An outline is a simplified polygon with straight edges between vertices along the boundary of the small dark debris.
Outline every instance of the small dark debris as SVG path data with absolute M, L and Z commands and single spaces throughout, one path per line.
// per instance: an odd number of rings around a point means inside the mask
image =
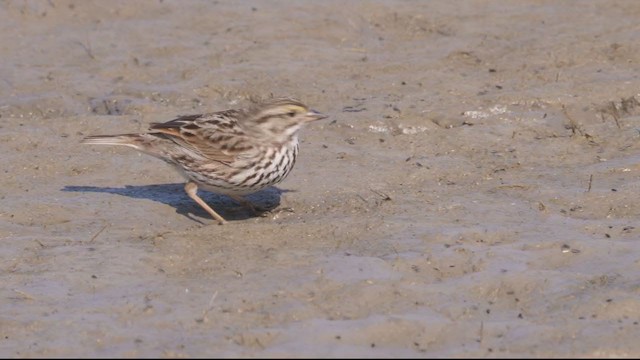
M 496 73 L 497 71 L 497 70 L 493 68 L 489 68 L 491 69 L 488 69 L 488 72 L 492 73 Z
M 617 192 L 617 189 L 613 188 L 610 190 L 613 192 Z
M 500 90 L 504 88 L 500 85 L 495 85 L 496 88 Z
M 360 112 L 365 111 L 368 109 L 365 107 L 361 107 L 360 109 L 359 105 L 355 105 L 357 106 L 347 106 L 342 109 L 343 112 Z
M 607 233 L 605 233 L 605 237 L 607 238 L 611 238 L 611 235 Z

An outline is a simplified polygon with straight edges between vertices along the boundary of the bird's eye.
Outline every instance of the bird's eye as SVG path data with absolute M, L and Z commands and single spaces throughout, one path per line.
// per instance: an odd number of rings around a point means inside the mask
M 294 117 L 296 115 L 295 111 L 291 111 L 286 114 L 290 117 Z

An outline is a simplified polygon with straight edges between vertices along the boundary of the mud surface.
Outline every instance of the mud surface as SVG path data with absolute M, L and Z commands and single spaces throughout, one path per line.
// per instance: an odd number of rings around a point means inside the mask
M 164 357 L 395 356 L 464 357 L 553 356 L 623 357 L 640 355 L 640 95 L 639 3 L 635 1 L 400 1 L 245 2 L 189 1 L 49 1 L 0 2 L 0 147 L 3 171 L 0 186 L 0 357 Z M 331 117 L 303 130 L 299 160 L 289 177 L 276 188 L 250 196 L 254 202 L 282 210 L 256 218 L 226 197 L 202 192 L 204 199 L 232 221 L 221 227 L 183 193 L 181 176 L 160 161 L 127 149 L 79 145 L 85 135 L 143 131 L 150 122 L 167 121 L 178 115 L 213 111 L 246 105 L 249 97 L 294 96 Z

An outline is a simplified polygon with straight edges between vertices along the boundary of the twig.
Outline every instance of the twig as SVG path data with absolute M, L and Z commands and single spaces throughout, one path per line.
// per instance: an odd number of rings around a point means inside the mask
M 95 60 L 96 59 L 92 51 L 91 46 L 89 42 L 86 43 L 89 45 L 86 45 L 80 41 L 74 41 L 74 43 L 76 43 L 80 45 L 85 51 L 89 57 L 93 60 Z
M 587 191 L 585 192 L 590 192 L 591 188 L 592 188 L 593 174 L 590 174 L 588 185 Z
M 563 103 L 562 106 L 562 111 L 566 118 L 568 119 L 569 123 L 569 128 L 572 132 L 572 135 L 575 135 L 577 131 L 578 132 L 581 133 L 579 126 L 571 116 L 569 115 L 565 105 Z
M 381 191 L 370 188 L 371 191 L 378 195 L 383 199 L 381 200 L 387 201 L 392 200 L 390 196 L 387 194 Z
M 16 289 L 12 289 L 13 291 L 22 296 L 26 299 L 29 300 L 35 300 L 35 298 L 29 294 L 20 290 Z
M 619 115 L 618 110 L 614 102 L 612 101 L 611 100 L 610 105 L 612 110 L 611 113 L 612 117 L 613 117 L 616 124 L 619 129 L 621 128 L 621 126 L 619 122 Z
M 218 291 L 215 291 L 212 295 L 209 302 L 208 306 L 203 312 L 203 314 L 201 318 L 200 319 L 196 319 L 197 322 L 207 322 L 208 320 L 207 316 L 208 312 L 212 310 L 212 306 L 214 301 L 218 294 Z
M 105 225 L 87 242 L 89 243 L 93 242 L 108 226 L 109 225 Z

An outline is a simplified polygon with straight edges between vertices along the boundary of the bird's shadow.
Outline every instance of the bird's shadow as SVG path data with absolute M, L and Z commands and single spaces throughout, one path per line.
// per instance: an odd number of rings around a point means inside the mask
M 211 216 L 188 196 L 184 189 L 184 183 L 172 183 L 170 184 L 144 185 L 139 186 L 129 185 L 122 187 L 71 186 L 66 186 L 60 191 L 69 192 L 90 192 L 115 194 L 137 199 L 148 199 L 166 204 L 175 208 L 176 212 L 193 220 L 202 223 L 202 221 L 194 217 L 194 215 L 201 218 L 211 218 Z M 251 211 L 243 207 L 228 197 L 205 191 L 199 191 L 198 195 L 218 213 L 227 220 L 241 220 L 257 216 Z M 269 211 L 279 207 L 282 193 L 292 191 L 271 187 L 244 197 L 257 207 Z

